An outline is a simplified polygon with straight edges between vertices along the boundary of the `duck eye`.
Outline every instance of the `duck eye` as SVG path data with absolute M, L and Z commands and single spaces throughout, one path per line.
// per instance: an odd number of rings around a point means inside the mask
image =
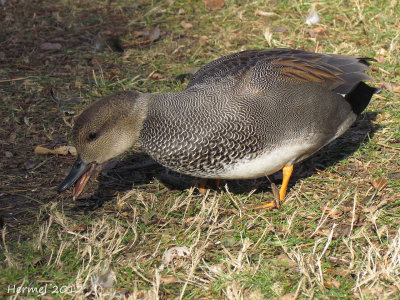
M 90 134 L 89 132 L 88 140 L 91 141 L 95 140 L 97 137 L 97 133 L 95 132 L 91 132 Z

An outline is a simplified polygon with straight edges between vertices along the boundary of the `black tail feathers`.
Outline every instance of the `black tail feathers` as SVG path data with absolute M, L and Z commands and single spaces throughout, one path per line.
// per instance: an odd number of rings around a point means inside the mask
M 345 98 L 350 104 L 354 113 L 358 115 L 367 107 L 373 94 L 380 92 L 381 89 L 379 88 L 372 87 L 363 82 L 360 82 L 356 85 L 355 85 L 351 91 L 345 95 Z

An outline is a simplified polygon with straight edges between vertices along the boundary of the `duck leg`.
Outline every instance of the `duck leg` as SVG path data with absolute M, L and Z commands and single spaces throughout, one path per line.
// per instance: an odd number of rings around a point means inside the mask
M 281 187 L 279 193 L 279 197 L 278 195 L 274 193 L 274 195 L 276 199 L 273 201 L 266 201 L 255 205 L 251 205 L 251 209 L 259 210 L 263 210 L 275 208 L 280 208 L 280 203 L 278 202 L 282 202 L 285 198 L 289 181 L 293 171 L 293 165 L 287 165 L 289 166 L 284 166 L 282 170 L 283 172 L 283 178 Z
M 290 166 L 284 166 L 282 170 L 283 172 L 283 178 L 281 188 L 279 194 L 279 199 L 282 203 L 285 198 L 288 185 L 290 177 L 291 177 L 293 170 L 293 165 L 288 165 Z
M 198 189 L 200 193 L 200 194 L 205 195 L 207 190 L 206 188 L 207 182 L 208 180 L 206 178 L 202 178 L 199 184 Z
M 209 180 L 205 178 L 202 178 L 198 187 L 199 192 L 203 195 L 205 195 L 207 190 L 206 186 Z M 220 183 L 220 179 L 214 179 L 216 180 L 211 180 L 213 181 L 216 188 L 219 188 Z

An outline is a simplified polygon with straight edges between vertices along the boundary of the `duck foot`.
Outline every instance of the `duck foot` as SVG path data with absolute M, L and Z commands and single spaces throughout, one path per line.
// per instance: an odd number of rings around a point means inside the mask
M 204 178 L 200 180 L 200 183 L 196 184 L 198 191 L 199 189 L 200 194 L 205 195 L 207 191 L 206 185 L 207 186 L 209 181 L 211 181 L 213 183 L 213 187 L 219 189 L 220 187 L 220 179 L 208 179 Z
M 274 183 L 271 183 L 272 193 L 273 191 L 274 200 L 270 201 L 264 201 L 260 203 L 254 204 L 249 204 L 249 209 L 260 211 L 273 210 L 271 209 L 277 208 L 275 209 L 280 209 L 281 205 L 281 199 L 280 201 L 279 191 L 277 187 Z
M 284 200 L 285 199 L 289 180 L 293 171 L 293 165 L 287 165 L 289 166 L 284 166 L 282 170 L 283 172 L 283 178 L 281 188 L 278 192 L 278 190 L 277 186 L 273 183 L 271 183 L 271 186 L 274 197 L 274 201 L 268 201 L 257 204 L 250 205 L 250 208 L 256 210 L 269 210 L 275 208 L 280 209 L 281 205 L 281 204 Z

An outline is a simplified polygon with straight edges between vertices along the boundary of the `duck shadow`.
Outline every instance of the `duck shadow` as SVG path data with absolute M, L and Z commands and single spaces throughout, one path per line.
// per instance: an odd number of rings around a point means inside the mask
M 82 210 L 89 211 L 94 210 L 100 207 L 105 203 L 115 198 L 116 192 L 122 192 L 134 189 L 144 189 L 148 191 L 155 188 L 148 186 L 152 183 L 157 180 L 170 190 L 179 191 L 183 191 L 199 183 L 200 179 L 184 175 L 171 171 L 152 160 L 148 155 L 142 152 L 137 152 L 129 155 L 120 161 L 119 160 L 113 168 L 107 168 L 101 172 L 97 179 L 99 183 L 96 191 L 88 197 L 81 199 L 73 210 Z M 372 138 L 380 126 L 373 123 L 377 116 L 378 112 L 368 112 L 361 115 L 353 125 L 347 132 L 313 155 L 300 163 L 296 164 L 289 184 L 289 189 L 296 184 L 297 181 L 311 176 L 335 164 L 353 154 L 362 144 L 366 143 L 367 137 Z M 224 180 L 220 186 L 226 186 L 232 194 L 239 194 L 248 193 L 256 189 L 258 193 L 271 193 L 271 182 L 280 185 L 282 178 L 282 173 L 278 172 L 269 176 L 269 181 L 265 177 L 249 180 Z

